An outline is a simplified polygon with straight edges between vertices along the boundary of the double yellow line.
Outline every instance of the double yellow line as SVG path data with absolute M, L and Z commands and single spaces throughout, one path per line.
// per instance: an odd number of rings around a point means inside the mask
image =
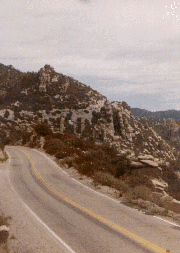
M 122 233 L 132 238 L 148 247 L 152 249 L 156 252 L 161 253 L 166 253 L 166 250 L 163 249 L 151 243 L 144 239 L 129 231 L 123 228 L 108 220 L 100 216 L 93 212 L 78 204 L 67 198 L 54 189 L 46 183 L 37 170 L 31 158 L 23 151 L 20 152 L 22 152 L 27 156 L 30 161 L 35 173 L 40 180 L 49 190 L 62 199 L 76 207 L 88 214 L 102 222 L 116 229 Z

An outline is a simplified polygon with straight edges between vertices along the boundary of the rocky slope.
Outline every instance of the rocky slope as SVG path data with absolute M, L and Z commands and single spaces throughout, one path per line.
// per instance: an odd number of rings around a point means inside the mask
M 151 195 L 151 200 L 159 203 L 163 202 L 167 208 L 168 197 L 170 193 L 178 197 L 178 194 L 174 194 L 172 186 L 168 187 L 167 185 L 174 185 L 174 179 L 167 182 L 163 179 L 171 170 L 171 165 L 176 163 L 177 158 L 175 154 L 175 149 L 163 138 L 150 125 L 147 120 L 133 116 L 129 107 L 126 102 L 109 102 L 106 97 L 96 91 L 72 78 L 56 72 L 51 66 L 46 65 L 36 73 L 23 73 L 15 69 L 11 66 L 5 66 L 1 64 L 0 69 L 1 78 L 0 81 L 0 94 L 2 103 L 0 105 L 0 125 L 1 141 L 7 144 L 14 144 L 17 140 L 24 139 L 18 143 L 28 145 L 30 140 L 32 147 L 36 147 L 36 143 L 38 138 L 41 149 L 45 141 L 48 148 L 48 140 L 41 138 L 34 132 L 33 125 L 39 121 L 43 121 L 49 124 L 53 132 L 63 135 L 67 134 L 74 135 L 85 141 L 93 141 L 95 146 L 101 148 L 105 144 L 114 150 L 116 158 L 107 158 L 108 163 L 107 168 L 111 171 L 115 163 L 122 167 L 122 159 L 125 170 L 131 171 L 130 175 L 125 177 L 123 180 L 128 182 L 130 188 L 142 185 L 151 189 L 152 194 L 143 195 L 142 198 L 149 198 Z M 82 151 L 89 151 L 81 149 L 79 156 L 87 156 Z M 60 143 L 51 136 L 51 143 Z M 108 157 L 108 153 L 104 153 L 104 160 Z M 117 173 L 113 175 L 118 178 L 121 175 Z M 177 203 L 178 208 L 168 207 L 174 210 L 180 208 Z M 56 157 L 60 157 L 61 153 L 58 153 Z M 80 152 L 76 148 L 74 152 Z M 62 147 L 58 144 L 59 149 Z
M 55 72 L 51 66 L 46 65 L 37 73 L 22 73 L 16 70 L 11 66 L 2 68 L 7 70 L 6 75 L 0 74 L 4 77 L 1 80 L 0 93 L 4 99 L 4 103 L 1 107 L 0 113 L 1 115 L 1 132 L 7 136 L 11 135 L 9 130 L 13 128 L 16 132 L 20 134 L 22 130 L 27 128 L 31 130 L 31 124 L 37 120 L 42 119 L 51 124 L 53 131 L 63 133 L 76 133 L 79 137 L 92 139 L 98 142 L 104 141 L 109 142 L 118 149 L 121 154 L 122 150 L 132 151 L 130 152 L 150 154 L 160 158 L 167 157 L 175 159 L 172 148 L 163 140 L 156 133 L 147 123 L 138 121 L 131 113 L 130 108 L 126 102 L 116 102 L 110 103 L 107 98 L 83 84 L 72 78 Z

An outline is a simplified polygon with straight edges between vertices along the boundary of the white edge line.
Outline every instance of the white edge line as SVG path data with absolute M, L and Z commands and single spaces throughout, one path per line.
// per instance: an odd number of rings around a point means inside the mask
M 14 188 L 10 181 L 10 175 L 9 177 L 10 172 L 9 169 L 7 174 L 9 183 L 12 190 L 17 196 L 21 203 L 24 204 L 27 209 L 31 214 L 32 215 L 48 230 L 65 248 L 69 250 L 70 253 L 77 253 L 69 246 L 55 233 L 37 216 L 22 200 L 17 193 Z M 10 160 L 10 156 L 8 152 L 6 151 L 7 152 L 9 156 L 9 160 Z
M 98 194 L 111 200 L 115 201 L 117 203 L 122 203 L 120 201 L 114 200 L 114 199 L 100 193 L 87 186 L 86 186 L 83 184 L 79 182 L 75 179 L 71 177 L 71 179 L 75 181 L 81 185 L 85 187 L 90 190 L 91 190 L 97 194 Z M 55 164 L 57 168 L 63 172 L 69 177 L 71 176 L 67 175 L 69 174 L 67 173 L 61 168 L 52 160 L 47 156 L 38 150 L 34 149 L 32 149 L 40 153 L 46 157 L 53 163 Z
M 174 223 L 168 221 L 156 216 L 152 216 L 154 217 L 161 220 L 166 222 L 170 224 L 175 226 L 180 227 L 180 226 Z
M 79 182 L 75 179 L 71 177 L 72 181 L 73 180 L 85 187 L 90 190 L 91 190 L 97 194 L 101 195 L 102 196 L 114 201 L 117 203 L 122 203 L 119 201 L 117 201 L 112 198 L 109 197 L 98 192 L 97 192 L 89 187 L 86 186 Z M 65 171 L 62 170 L 64 169 L 62 169 L 52 160 L 46 155 L 39 151 L 40 150 L 33 149 L 33 150 L 38 152 L 47 158 L 53 163 L 54 163 L 57 168 L 63 172 L 69 177 L 70 177 Z M 151 216 L 157 218 L 170 224 L 176 226 L 180 227 L 180 226 L 174 223 L 169 222 L 169 221 L 163 219 L 156 216 Z M 136 207 L 135 209 L 137 210 Z
M 86 186 L 76 180 L 77 179 L 71 178 L 72 179 L 83 186 L 93 191 L 98 194 L 100 194 L 100 195 L 116 202 L 117 203 L 122 203 L 120 202 L 115 200 L 109 197 L 98 192 L 97 192 L 89 187 Z M 32 149 L 40 153 L 46 157 L 58 167 L 58 169 L 65 173 L 68 177 L 69 175 L 59 167 L 58 166 L 56 163 L 47 156 L 38 150 L 34 149 Z M 176 226 L 180 227 L 180 226 L 174 223 L 172 223 L 168 221 L 163 219 L 156 216 L 152 216 L 166 222 L 175 226 Z

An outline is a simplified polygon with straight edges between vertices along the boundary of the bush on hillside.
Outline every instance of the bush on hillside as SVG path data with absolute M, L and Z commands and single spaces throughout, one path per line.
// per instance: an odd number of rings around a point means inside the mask
M 94 180 L 102 185 L 104 185 L 112 187 L 118 190 L 122 193 L 125 193 L 127 191 L 128 187 L 128 186 L 124 181 L 120 180 L 119 180 L 109 173 L 100 171 L 96 171 L 98 172 L 95 172 L 95 175 Z
M 163 173 L 162 178 L 168 183 L 168 187 L 169 195 L 176 199 L 180 201 L 180 179 L 178 175 L 176 173 L 171 166 L 169 167 L 164 165 L 162 166 L 161 166 L 163 170 Z
M 74 161 L 74 165 L 79 172 L 80 173 L 85 175 L 90 176 L 95 173 L 94 172 L 95 167 L 90 163 L 92 162 L 88 161 L 85 160 L 81 157 L 77 158 Z M 97 170 L 97 167 L 96 168 Z
M 54 133 L 51 135 L 55 138 L 57 138 L 63 141 L 63 142 L 73 146 L 75 148 L 79 148 L 83 150 L 86 150 L 95 148 L 94 143 L 93 141 L 86 140 L 86 141 L 81 139 L 77 136 L 74 134 L 67 133 L 63 134 L 58 133 Z
M 68 156 L 71 156 L 75 151 L 72 145 L 70 145 L 70 143 L 65 142 L 62 140 L 58 138 L 53 138 L 50 136 L 46 136 L 44 146 L 45 151 L 51 155 L 56 155 L 54 156 L 58 159 L 61 159 Z
M 116 163 L 115 176 L 116 177 L 118 178 L 123 175 L 128 171 L 129 171 L 129 168 L 127 163 L 129 162 L 123 161 L 119 161 Z
M 58 150 L 62 150 L 64 146 L 64 144 L 61 140 L 54 138 L 50 138 L 52 139 L 45 139 L 45 142 L 43 147 L 46 151 L 48 153 L 51 155 L 52 155 L 56 154 Z
M 30 138 L 32 134 L 33 133 L 24 133 L 22 139 L 22 145 L 27 144 L 25 143 L 29 142 Z
M 39 123 L 37 123 L 34 127 L 35 132 L 39 135 L 41 136 L 45 136 L 53 134 L 52 133 L 52 131 L 50 127 L 47 123 L 43 122 Z

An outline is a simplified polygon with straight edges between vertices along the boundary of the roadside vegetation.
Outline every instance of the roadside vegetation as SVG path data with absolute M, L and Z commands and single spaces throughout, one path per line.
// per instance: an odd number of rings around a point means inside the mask
M 60 166 L 68 168 L 73 168 L 81 174 L 80 179 L 82 179 L 84 175 L 92 179 L 92 183 L 97 190 L 99 186 L 108 186 L 114 189 L 117 193 L 116 197 L 118 198 L 123 197 L 126 204 L 139 208 L 150 214 L 170 215 L 172 217 L 176 217 L 171 215 L 169 211 L 151 202 L 150 198 L 152 191 L 152 184 L 147 180 L 147 176 L 138 174 L 138 172 L 134 177 L 134 172 L 130 167 L 125 155 L 117 156 L 117 152 L 115 148 L 111 147 L 110 143 L 105 142 L 98 145 L 93 140 L 87 139 L 85 140 L 72 133 L 68 133 L 63 134 L 57 133 L 53 133 L 48 123 L 44 121 L 36 123 L 33 127 L 34 130 L 30 133 L 23 133 L 23 138 L 17 142 L 12 143 L 16 145 L 22 145 L 33 148 L 38 148 L 55 157 L 56 163 Z M 169 194 L 178 200 L 180 200 L 180 195 L 177 190 L 180 185 L 180 181 L 175 172 L 177 166 L 172 164 L 170 168 L 166 166 L 163 167 L 164 173 L 163 179 L 169 183 Z M 177 214 L 178 218 L 180 220 L 180 215 Z
M 30 133 L 24 133 L 23 137 L 22 144 L 32 148 L 42 148 L 45 152 L 55 157 L 58 164 L 67 168 L 74 168 L 81 174 L 91 178 L 95 186 L 99 185 L 103 185 L 111 187 L 119 191 L 119 196 L 123 196 L 130 200 L 134 200 L 140 198 L 146 201 L 151 193 L 152 188 L 152 184 L 148 181 L 147 176 L 143 176 L 138 173 L 135 175 L 131 169 L 125 156 L 118 157 L 115 148 L 111 147 L 109 143 L 102 143 L 101 145 L 97 145 L 93 140 L 82 140 L 77 135 L 70 133 L 61 134 L 59 133 L 53 133 L 47 122 L 42 121 L 34 125 L 34 131 Z M 180 199 L 180 194 L 178 189 L 180 188 L 180 180 L 176 174 L 177 164 L 172 163 L 170 167 L 163 165 L 163 178 L 169 185 L 169 194 L 179 201 Z M 44 136 L 44 143 L 42 147 L 39 139 Z
M 40 122 L 42 123 L 37 123 L 34 127 L 34 132 L 30 133 L 24 133 L 22 144 L 34 148 L 40 148 L 40 138 L 44 136 L 43 150 L 49 154 L 55 156 L 57 164 L 70 168 L 71 167 L 76 169 L 80 174 L 85 175 L 92 178 L 95 184 L 100 184 L 109 186 L 121 191 L 122 193 L 126 191 L 128 186 L 121 180 L 118 178 L 126 173 L 130 173 L 130 169 L 127 161 L 124 156 L 117 158 L 117 153 L 115 149 L 111 147 L 109 143 L 104 143 L 100 145 L 96 145 L 95 141 L 89 140 L 84 140 L 80 139 L 77 135 L 70 133 L 61 134 L 52 132 L 49 125 L 45 122 Z

